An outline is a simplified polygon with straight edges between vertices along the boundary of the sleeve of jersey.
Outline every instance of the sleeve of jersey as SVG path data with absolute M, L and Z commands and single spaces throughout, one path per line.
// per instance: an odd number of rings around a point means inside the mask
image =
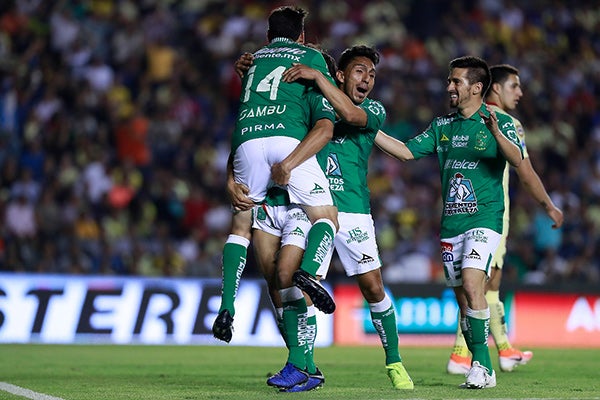
M 319 120 L 324 118 L 331 120 L 333 124 L 335 121 L 335 112 L 333 108 L 325 97 L 319 92 L 310 90 L 312 91 L 307 92 L 307 100 L 308 100 L 311 118 L 311 127 Z
M 520 150 L 522 158 L 524 153 L 521 143 L 517 134 L 517 130 L 512 118 L 510 116 L 497 113 L 498 119 L 498 125 L 503 135 L 511 142 L 516 145 Z
M 367 124 L 364 130 L 371 132 L 376 132 L 380 129 L 384 122 L 386 117 L 386 111 L 384 107 L 380 102 L 372 100 L 367 100 L 361 105 L 363 109 L 367 115 Z
M 319 51 L 315 51 L 315 55 L 311 60 L 311 65 L 307 65 L 309 66 L 323 73 L 323 74 L 332 84 L 336 85 L 335 81 L 334 80 L 330 74 L 326 63 L 325 60 L 322 55 Z
M 436 135 L 432 127 L 431 123 L 430 126 L 424 131 L 418 135 L 410 139 L 406 143 L 406 145 L 413 155 L 414 159 L 419 159 L 428 155 L 436 153 Z

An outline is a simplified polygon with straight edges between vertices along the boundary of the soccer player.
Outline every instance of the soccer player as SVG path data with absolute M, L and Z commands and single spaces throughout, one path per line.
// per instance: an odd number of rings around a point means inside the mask
M 509 115 L 512 119 L 523 150 L 523 162 L 515 169 L 520 181 L 536 201 L 542 206 L 554 223 L 552 228 L 556 229 L 561 227 L 563 223 L 563 212 L 555 206 L 538 175 L 533 167 L 528 154 L 525 142 L 525 134 L 522 124 L 517 118 L 511 116 L 507 113 L 514 110 L 523 94 L 521 87 L 518 69 L 510 65 L 503 64 L 490 67 L 491 75 L 491 85 L 487 93 L 485 102 L 497 113 Z M 492 261 L 491 278 L 486 282 L 485 294 L 490 310 L 490 330 L 498 351 L 500 370 L 510 372 L 517 366 L 526 364 L 533 356 L 532 351 L 521 351 L 512 347 L 507 334 L 504 306 L 499 297 L 499 292 L 506 248 L 506 241 L 509 229 L 509 195 L 508 191 L 509 175 L 509 168 L 507 164 L 504 173 L 503 182 L 505 205 L 502 234 L 500 243 Z M 447 371 L 451 374 L 464 374 L 469 371 L 471 364 L 471 357 L 460 327 L 457 331 L 454 346 L 447 365 Z
M 269 16 L 268 45 L 254 53 L 254 66 L 244 75 L 237 123 L 232 138 L 232 167 L 236 182 L 243 183 L 249 190 L 247 195 L 250 200 L 258 204 L 264 199 L 268 189 L 273 183 L 284 185 L 288 190 L 291 202 L 302 206 L 313 224 L 308 234 L 308 242 L 301 268 L 294 273 L 293 283 L 310 296 L 316 307 L 327 313 L 333 312 L 336 306 L 332 298 L 314 277 L 323 260 L 332 249 L 334 235 L 337 230 L 337 211 L 328 187 L 328 181 L 318 164 L 315 153 L 322 148 L 331 137 L 333 127 L 330 118 L 323 118 L 317 121 L 309 134 L 311 116 L 307 94 L 311 89 L 299 83 L 285 83 L 281 81 L 282 72 L 294 62 L 302 62 L 328 74 L 324 58 L 318 50 L 304 46 L 304 20 L 307 14 L 305 10 L 296 7 L 287 6 L 274 9 Z M 251 210 L 236 210 L 233 216 L 232 231 L 223 249 L 222 300 L 218 315 L 213 325 L 213 335 L 225 341 L 230 341 L 234 314 L 234 300 L 240 277 L 245 266 L 251 220 Z
M 485 285 L 490 273 L 492 259 L 500 243 L 503 226 L 502 217 L 505 205 L 502 181 L 507 162 L 517 168 L 522 162 L 522 150 L 512 118 L 504 114 L 494 112 L 491 107 L 484 104 L 483 97 L 490 85 L 491 75 L 487 63 L 479 57 L 465 56 L 450 61 L 447 84 L 450 106 L 458 111 L 434 119 L 425 131 L 404 143 L 379 131 L 375 140 L 377 145 L 388 154 L 403 161 L 422 158 L 428 155 L 437 154 L 440 170 L 443 200 L 440 240 L 441 253 L 447 285 L 453 287 L 461 313 L 460 324 L 468 348 L 472 355 L 472 364 L 466 376 L 466 381 L 461 387 L 481 389 L 496 386 L 496 375 L 493 369 L 488 347 L 490 312 L 485 295 Z
M 379 55 L 375 49 L 365 46 L 355 46 L 345 50 L 339 58 L 336 76 L 340 88 L 335 87 L 320 71 L 298 64 L 283 73 L 283 81 L 290 82 L 300 79 L 314 80 L 340 117 L 334 128 L 334 137 L 317 156 L 329 179 L 330 188 L 338 207 L 338 220 L 340 228 L 334 239 L 334 246 L 343 264 L 347 276 L 355 276 L 362 294 L 369 305 L 372 321 L 380 337 L 385 353 L 386 369 L 395 389 L 413 389 L 414 385 L 403 364 L 398 347 L 398 335 L 395 310 L 392 301 L 385 291 L 381 273 L 381 264 L 370 207 L 370 194 L 367 183 L 368 163 L 375 137 L 385 119 L 386 113 L 382 103 L 368 98 L 374 86 Z M 324 277 L 328 270 L 322 269 L 316 273 Z

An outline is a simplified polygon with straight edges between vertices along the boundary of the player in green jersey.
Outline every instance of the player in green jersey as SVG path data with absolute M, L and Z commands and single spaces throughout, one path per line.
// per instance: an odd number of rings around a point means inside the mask
M 434 119 L 425 131 L 404 143 L 380 132 L 375 139 L 378 146 L 387 153 L 403 161 L 422 158 L 428 155 L 437 154 L 440 170 L 443 200 L 440 241 L 441 253 L 447 285 L 453 287 L 461 313 L 460 323 L 467 345 L 473 356 L 471 367 L 466 375 L 466 381 L 461 387 L 478 389 L 496 386 L 496 374 L 492 367 L 488 346 L 490 312 L 485 296 L 485 285 L 490 273 L 492 260 L 501 238 L 505 205 L 502 181 L 505 167 L 507 162 L 517 168 L 522 162 L 522 151 L 512 119 L 506 115 L 495 112 L 483 102 L 484 95 L 490 84 L 491 78 L 488 64 L 478 57 L 466 56 L 450 61 L 447 91 L 451 107 L 458 111 Z
M 516 366 L 526 364 L 533 356 L 532 351 L 521 351 L 512 347 L 508 337 L 505 319 L 504 304 L 500 301 L 499 292 L 506 248 L 506 241 L 509 229 L 509 169 L 508 164 L 504 171 L 503 184 L 505 203 L 505 208 L 503 216 L 503 227 L 501 241 L 492 261 L 491 278 L 487 281 L 485 296 L 490 309 L 490 330 L 498 351 L 500 370 L 505 371 L 512 371 Z M 491 75 L 491 85 L 486 95 L 486 102 L 496 113 L 508 115 L 508 112 L 514 110 L 523 94 L 521 87 L 518 69 L 510 65 L 503 64 L 490 67 Z M 552 227 L 557 230 L 563 223 L 563 212 L 555 206 L 547 192 L 540 178 L 534 169 L 530 160 L 525 143 L 525 133 L 521 122 L 516 118 L 511 116 L 523 150 L 523 162 L 515 169 L 520 181 L 536 201 L 542 206 L 554 223 Z M 465 374 L 471 367 L 471 357 L 460 327 L 457 331 L 454 346 L 447 367 L 447 371 L 452 374 Z
M 283 74 L 283 80 L 289 82 L 301 79 L 314 81 L 333 106 L 340 118 L 335 125 L 333 139 L 318 154 L 319 162 L 326 172 L 331 190 L 337 205 L 340 228 L 334 239 L 334 247 L 342 262 L 347 276 L 354 276 L 370 309 L 372 322 L 380 337 L 385 353 L 386 369 L 395 389 L 413 389 L 414 385 L 403 364 L 398 347 L 398 335 L 395 310 L 392 301 L 385 291 L 381 273 L 381 264 L 370 206 L 370 194 L 367 182 L 368 164 L 375 138 L 387 115 L 382 104 L 368 97 L 374 86 L 379 55 L 375 49 L 365 46 L 355 46 L 345 50 L 340 56 L 336 76 L 339 88 L 331 84 L 322 73 L 305 65 L 297 64 Z M 320 276 L 325 278 L 327 267 L 316 272 Z
M 287 6 L 274 9 L 269 17 L 268 45 L 254 53 L 255 65 L 244 75 L 237 123 L 232 137 L 231 166 L 236 182 L 244 184 L 248 190 L 247 197 L 255 203 L 259 203 L 265 198 L 268 188 L 274 184 L 284 185 L 288 190 L 292 202 L 303 207 L 313 224 L 308 236 L 308 243 L 301 267 L 292 277 L 294 284 L 309 294 L 318 308 L 330 314 L 336 308 L 333 299 L 314 277 L 316 271 L 332 248 L 334 235 L 337 230 L 337 211 L 328 188 L 328 182 L 315 157 L 315 153 L 325 145 L 332 135 L 332 111 L 326 102 L 321 103 L 318 110 L 312 109 L 308 97 L 311 89 L 299 83 L 281 83 L 282 72 L 295 62 L 306 63 L 328 74 L 325 60 L 318 50 L 304 46 L 304 19 L 307 13 L 303 9 Z M 232 230 L 223 249 L 223 280 L 221 306 L 213 327 L 215 337 L 228 342 L 231 338 L 232 325 L 235 312 L 234 298 L 245 263 L 250 236 L 251 210 L 236 210 L 233 215 Z M 322 115 L 313 125 L 315 111 Z

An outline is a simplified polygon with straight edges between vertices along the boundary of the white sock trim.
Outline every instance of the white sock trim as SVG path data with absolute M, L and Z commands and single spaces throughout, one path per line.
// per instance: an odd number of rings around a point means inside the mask
M 369 307 L 371 312 L 382 312 L 386 311 L 392 306 L 392 302 L 386 292 L 384 298 L 380 302 L 374 303 L 369 303 Z
M 246 247 L 244 248 L 248 248 L 250 241 L 244 237 L 238 235 L 230 234 L 227 239 L 226 243 L 228 243 L 240 245 Z
M 466 309 L 466 315 L 470 317 L 478 319 L 485 320 L 490 318 L 490 310 L 488 306 L 487 308 L 480 310 L 474 310 L 468 307 Z
M 329 225 L 334 233 L 335 235 L 336 231 L 336 228 L 334 222 L 329 219 L 325 218 L 321 218 L 317 220 L 316 220 L 313 226 L 317 224 L 318 223 L 325 223 Z

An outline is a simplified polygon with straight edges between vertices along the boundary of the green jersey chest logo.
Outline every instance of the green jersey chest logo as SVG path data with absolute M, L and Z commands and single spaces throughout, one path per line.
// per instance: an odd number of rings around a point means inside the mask
M 450 180 L 448 187 L 448 192 L 446 196 L 444 210 L 444 215 L 467 214 L 472 214 L 478 211 L 477 200 L 472 183 L 470 179 L 465 179 L 461 173 L 457 172 Z

